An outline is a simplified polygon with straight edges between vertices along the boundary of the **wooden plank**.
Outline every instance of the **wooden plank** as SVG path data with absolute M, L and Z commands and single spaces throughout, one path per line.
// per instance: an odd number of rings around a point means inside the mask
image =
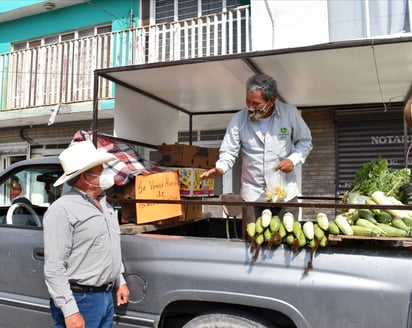
M 155 231 L 161 229 L 170 228 L 190 223 L 200 221 L 207 218 L 203 217 L 202 218 L 194 219 L 187 221 L 183 221 L 179 218 L 175 218 L 159 221 L 155 223 L 145 224 L 139 224 L 139 225 L 131 223 L 125 224 L 120 224 L 120 229 L 122 234 L 139 234 L 147 232 Z M 172 237 L 178 238 L 178 236 L 170 236 Z
M 341 242 L 344 240 L 354 240 L 363 241 L 372 240 L 376 241 L 395 242 L 397 246 L 407 247 L 411 247 L 412 245 L 412 238 L 410 237 L 395 237 L 373 236 L 356 236 L 338 235 L 334 235 L 328 234 L 328 238 L 330 242 Z

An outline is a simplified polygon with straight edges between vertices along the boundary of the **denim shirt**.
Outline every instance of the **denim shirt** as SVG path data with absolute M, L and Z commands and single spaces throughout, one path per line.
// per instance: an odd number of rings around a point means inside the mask
M 233 167 L 239 152 L 242 158 L 241 195 L 245 201 L 265 201 L 265 191 L 274 184 L 281 172 L 273 170 L 282 159 L 290 159 L 295 166 L 303 164 L 313 147 L 310 130 L 302 118 L 295 106 L 276 101 L 275 108 L 269 119 L 268 127 L 265 134 L 261 133 L 258 121 L 252 121 L 249 117 L 249 111 L 245 108 L 234 115 L 227 127 L 226 132 L 219 151 L 219 157 L 215 167 L 222 169 L 224 173 Z M 297 186 L 295 169 L 293 171 L 284 175 L 287 192 L 287 201 L 297 196 Z

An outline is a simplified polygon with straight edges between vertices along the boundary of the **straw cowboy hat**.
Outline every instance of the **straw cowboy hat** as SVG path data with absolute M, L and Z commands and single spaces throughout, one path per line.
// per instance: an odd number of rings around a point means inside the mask
M 96 166 L 111 161 L 118 159 L 113 154 L 103 151 L 97 150 L 91 141 L 81 141 L 75 143 L 66 149 L 60 154 L 59 159 L 65 173 L 61 176 L 58 179 L 54 184 L 55 187 L 60 185 L 66 182 L 84 172 Z

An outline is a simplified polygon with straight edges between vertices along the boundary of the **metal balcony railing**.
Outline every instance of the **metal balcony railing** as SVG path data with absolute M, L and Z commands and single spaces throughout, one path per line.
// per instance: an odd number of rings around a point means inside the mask
M 250 25 L 249 6 L 243 6 L 224 12 L 175 22 L 124 30 L 22 50 L 0 55 L 0 110 L 22 109 L 68 103 L 91 101 L 93 97 L 93 71 L 97 69 L 158 62 L 174 61 L 184 59 L 247 52 L 251 50 L 249 29 Z M 102 81 L 99 92 L 101 100 L 113 98 L 112 82 Z

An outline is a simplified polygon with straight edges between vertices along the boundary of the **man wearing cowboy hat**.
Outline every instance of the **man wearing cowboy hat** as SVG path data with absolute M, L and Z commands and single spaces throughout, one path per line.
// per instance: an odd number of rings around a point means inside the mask
M 62 152 L 59 158 L 65 173 L 55 182 L 54 187 L 65 183 L 72 186 L 71 190 L 54 202 L 49 208 L 44 217 L 45 282 L 51 296 L 50 307 L 55 327 L 97 328 L 112 327 L 114 310 L 112 287 L 117 288 L 116 295 L 117 305 L 126 304 L 130 295 L 123 275 L 124 268 L 121 260 L 120 231 L 117 216 L 112 206 L 108 204 L 102 194 L 113 185 L 113 175 L 105 175 L 102 164 L 117 159 L 113 154 L 98 151 L 90 141 L 81 141 L 74 144 Z

